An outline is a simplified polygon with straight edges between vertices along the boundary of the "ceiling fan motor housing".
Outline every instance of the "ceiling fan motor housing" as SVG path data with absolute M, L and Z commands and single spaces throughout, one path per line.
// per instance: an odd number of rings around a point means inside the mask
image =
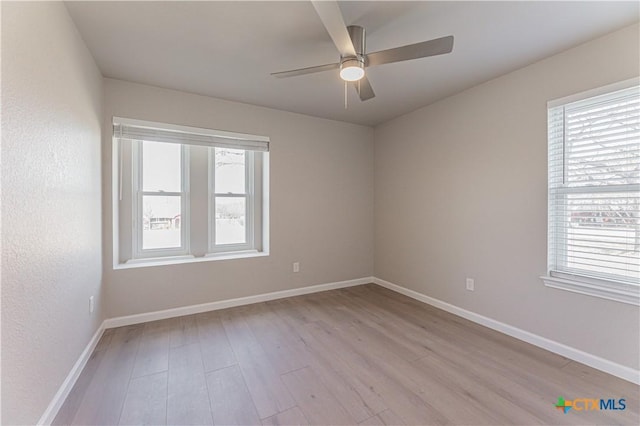
M 366 62 L 365 51 L 365 29 L 360 26 L 348 26 L 347 30 L 351 39 L 356 55 L 355 56 L 342 56 L 340 62 L 340 75 L 343 80 L 348 81 L 358 81 L 364 76 L 365 60 Z

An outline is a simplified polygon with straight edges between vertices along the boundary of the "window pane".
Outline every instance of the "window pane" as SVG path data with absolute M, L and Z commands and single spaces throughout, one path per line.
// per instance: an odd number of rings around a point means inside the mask
M 181 192 L 181 145 L 169 143 L 149 142 L 144 141 L 143 144 L 143 191 L 152 191 Z
M 245 194 L 245 166 L 246 156 L 244 150 L 240 150 L 221 148 L 215 148 L 215 192 L 219 194 L 233 193 L 234 194 Z
M 636 184 L 640 184 L 640 171 L 638 167 L 640 130 L 640 97 L 636 96 L 623 96 L 618 99 L 588 103 L 582 102 L 575 106 L 567 106 L 565 120 L 565 184 L 570 187 L 585 187 Z
M 143 249 L 176 248 L 181 247 L 181 196 L 144 196 L 142 209 L 143 215 Z
M 215 197 L 215 245 L 228 244 L 239 244 L 246 243 L 246 201 L 244 197 Z
M 640 277 L 640 253 L 637 249 L 640 233 L 640 219 L 638 213 L 638 206 L 640 202 L 640 195 L 633 193 L 603 193 L 593 193 L 569 194 L 566 201 L 569 225 L 566 231 L 566 250 L 560 250 L 560 254 L 566 259 L 566 270 L 582 270 L 589 271 L 595 276 L 615 275 L 637 281 Z

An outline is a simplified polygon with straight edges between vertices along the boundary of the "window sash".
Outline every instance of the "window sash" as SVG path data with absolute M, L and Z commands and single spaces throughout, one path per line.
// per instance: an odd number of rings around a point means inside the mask
M 639 157 L 640 142 L 637 124 L 640 124 L 639 93 L 638 81 L 634 80 L 610 86 L 614 93 L 597 93 L 590 91 L 581 98 L 573 96 L 566 102 L 551 101 L 548 105 L 549 167 L 549 216 L 548 275 L 565 279 L 581 279 L 591 286 L 606 282 L 614 285 L 638 287 L 640 283 L 637 270 L 638 258 L 637 234 L 640 230 L 638 205 L 640 201 L 640 182 L 633 173 Z M 573 226 L 571 213 L 585 212 L 587 220 L 602 220 L 601 224 L 587 224 L 580 230 L 580 216 L 577 228 Z M 609 254 L 601 246 L 617 247 L 613 242 L 626 245 L 631 254 Z M 630 208 L 610 209 L 615 198 L 620 200 L 619 206 L 633 206 Z M 574 114 L 572 123 L 567 118 L 568 114 Z M 626 237 L 621 236 L 624 229 L 628 229 Z M 628 108 L 619 105 L 627 101 Z M 576 137 L 576 129 L 583 132 Z M 570 140 L 574 143 L 572 147 L 567 146 Z M 602 197 L 610 197 L 609 203 Z
M 584 188 L 574 188 L 582 191 L 575 191 L 570 188 L 557 190 L 555 197 L 556 205 L 550 209 L 549 218 L 550 223 L 555 222 L 555 231 L 550 235 L 549 246 L 549 272 L 551 276 L 567 277 L 557 274 L 567 274 L 573 276 L 619 282 L 639 286 L 637 271 L 640 267 L 637 256 L 620 254 L 610 254 L 603 251 L 623 251 L 625 247 L 633 246 L 635 235 L 630 235 L 634 231 L 627 231 L 630 226 L 611 224 L 603 221 L 607 220 L 625 222 L 629 220 L 637 220 L 637 216 L 625 217 L 600 216 L 601 213 L 612 213 L 605 210 L 589 210 L 585 209 L 580 211 L 593 215 L 586 218 L 600 221 L 586 226 L 579 234 L 576 230 L 580 231 L 579 226 L 572 228 L 571 217 L 568 210 L 570 202 L 566 201 L 571 194 L 606 194 L 614 196 L 618 194 L 628 194 L 630 191 L 619 191 L 618 188 L 606 190 L 601 188 L 594 192 L 585 191 Z M 640 185 L 629 185 L 624 188 L 633 188 L 636 193 L 640 192 Z M 595 253 L 596 249 L 604 253 Z

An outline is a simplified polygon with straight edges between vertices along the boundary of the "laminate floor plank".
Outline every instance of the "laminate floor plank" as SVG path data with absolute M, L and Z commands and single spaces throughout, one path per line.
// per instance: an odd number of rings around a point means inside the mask
M 392 426 L 393 425 L 403 425 L 403 423 L 399 416 L 398 416 L 391 410 L 385 410 L 377 415 L 377 417 L 381 420 L 384 425 Z
M 499 395 L 505 400 L 510 401 L 518 408 L 513 415 L 517 415 L 518 419 L 522 419 L 532 416 L 537 417 L 540 421 L 530 421 L 534 423 L 555 424 L 559 422 L 569 424 L 588 424 L 590 415 L 586 413 L 576 413 L 570 418 L 564 419 L 558 418 L 558 411 L 549 411 L 549 394 L 575 393 L 575 379 L 568 379 L 562 387 L 552 384 L 544 375 L 540 376 L 535 369 L 516 369 L 499 359 L 468 352 L 461 347 L 443 339 L 434 346 L 436 358 L 450 366 L 444 368 L 449 382 L 455 381 L 457 376 L 462 375 L 462 380 L 474 380 L 481 385 L 480 390 L 485 389 L 490 393 Z M 443 367 L 432 359 L 423 359 L 417 363 L 426 362 L 424 368 L 431 372 Z M 513 407 L 502 407 L 499 400 L 494 403 L 503 414 L 514 413 Z
M 387 297 L 380 302 L 387 302 L 389 310 L 405 317 L 427 331 L 429 336 L 435 336 L 454 341 L 464 341 L 465 345 L 489 357 L 494 357 L 505 359 L 518 368 L 530 369 L 532 365 L 554 371 L 566 364 L 566 358 L 551 354 L 544 361 L 531 354 L 538 354 L 539 349 L 525 343 L 517 344 L 511 343 L 507 345 L 501 343 L 502 337 L 496 337 L 499 333 L 488 329 L 482 333 L 475 333 L 475 324 L 470 323 L 468 328 L 460 322 L 461 318 L 437 309 L 438 313 L 433 315 L 425 313 L 436 309 L 427 305 L 426 312 L 420 312 L 417 308 L 408 302 L 399 306 Z M 510 342 L 517 339 L 509 338 Z M 452 317 L 450 322 L 448 317 Z
M 130 381 L 119 422 L 119 425 L 165 425 L 167 420 L 166 416 L 167 412 L 167 386 L 168 374 L 166 371 L 156 374 L 135 378 Z
M 308 303 L 309 297 L 308 295 L 304 296 L 295 297 L 295 303 L 289 303 L 293 300 L 290 298 L 271 301 L 265 303 L 273 308 L 283 305 L 285 305 L 287 310 L 289 311 L 288 314 L 296 318 L 298 322 L 304 323 L 315 322 L 326 318 L 327 313 L 321 310 L 317 310 L 314 306 Z
M 94 352 L 96 352 L 101 351 L 107 349 L 115 331 L 116 330 L 112 328 L 110 329 L 105 329 L 94 350 Z
M 196 319 L 196 315 L 190 315 L 174 318 L 171 319 L 170 342 L 171 348 L 179 347 L 180 346 L 195 343 L 199 341 L 198 330 Z
M 331 346 L 333 342 L 327 341 L 321 342 L 314 338 L 309 331 L 309 327 L 315 327 L 315 323 L 293 323 L 291 325 L 291 333 L 296 335 L 303 342 L 311 357 L 309 362 L 323 384 L 334 392 L 338 399 L 353 418 L 359 421 L 367 418 L 387 408 L 382 398 L 375 390 L 374 381 L 360 376 L 345 362 L 337 354 L 341 349 L 335 346 Z
M 394 340 L 366 324 L 352 310 L 351 313 L 344 313 L 346 317 L 352 316 L 349 326 L 339 326 L 344 323 L 344 319 L 333 322 L 333 327 L 346 337 L 344 339 L 359 342 L 354 348 L 362 355 L 371 354 L 372 359 L 377 359 L 378 370 L 386 370 L 390 377 L 401 377 L 405 379 L 404 385 L 416 394 L 421 395 L 425 402 L 433 403 L 435 400 L 438 407 L 446 407 L 446 401 L 455 399 L 456 391 L 449 389 L 441 383 L 435 383 L 430 374 L 425 374 L 406 360 L 415 358 L 415 354 L 406 355 L 407 348 L 402 346 L 394 345 Z M 476 423 L 493 424 L 502 420 L 476 401 L 470 401 L 468 405 L 458 406 L 452 406 L 443 413 L 452 423 L 465 424 Z M 438 389 L 438 392 L 431 392 L 431 389 Z
M 341 357 L 349 354 L 351 366 L 356 369 L 361 377 L 365 376 L 370 372 L 377 373 L 372 377 L 368 377 L 367 381 L 376 383 L 371 387 L 380 394 L 387 405 L 402 414 L 404 422 L 408 424 L 418 424 L 426 422 L 434 424 L 442 424 L 450 421 L 437 409 L 431 404 L 425 400 L 424 389 L 415 385 L 410 378 L 411 374 L 400 375 L 395 372 L 389 372 L 384 359 L 378 359 L 375 353 L 378 348 L 371 347 L 372 340 L 363 343 L 362 334 L 355 333 L 345 334 L 345 330 L 354 326 L 352 322 L 347 325 L 344 319 L 330 326 L 321 321 L 317 322 L 314 334 L 327 347 L 335 346 L 334 353 Z M 395 357 L 393 361 L 405 363 L 401 357 Z M 439 399 L 446 399 L 435 391 L 434 396 Z M 390 351 L 383 344 L 382 351 Z
M 304 344 L 292 331 L 290 327 L 263 303 L 260 303 L 249 306 L 243 313 L 243 317 L 264 350 L 271 363 L 279 374 L 283 374 L 287 372 L 302 368 L 309 364 L 309 357 L 304 348 Z
M 445 418 L 447 423 L 460 424 L 498 424 L 501 419 L 491 412 L 490 407 L 484 407 L 476 401 L 467 399 L 466 404 L 450 404 L 450 402 L 458 399 L 461 395 L 438 381 L 430 374 L 426 373 L 401 357 L 389 346 L 387 341 L 383 339 L 378 340 L 376 335 L 367 334 L 367 330 L 363 331 L 360 325 L 353 325 L 336 330 L 344 341 L 359 342 L 353 346 L 353 350 L 363 357 L 367 357 L 374 366 L 376 371 L 383 372 L 388 378 L 394 378 L 400 382 L 404 388 L 419 396 L 425 404 L 437 408 L 438 413 Z
M 460 365 L 471 365 L 478 363 L 485 366 L 490 365 L 499 377 L 506 375 L 512 379 L 501 386 L 516 387 L 512 395 L 531 395 L 527 398 L 522 398 L 517 402 L 523 407 L 529 407 L 529 414 L 544 418 L 546 423 L 553 423 L 559 420 L 549 416 L 557 413 L 550 413 L 544 409 L 549 399 L 542 391 L 544 388 L 546 394 L 558 395 L 573 394 L 588 394 L 595 395 L 602 392 L 602 388 L 595 387 L 573 375 L 564 373 L 562 369 L 553 366 L 566 366 L 565 362 L 549 365 L 541 361 L 539 356 L 530 357 L 527 350 L 530 345 L 524 344 L 520 346 L 525 351 L 521 352 L 513 350 L 518 345 L 495 345 L 485 341 L 475 336 L 468 336 L 469 332 L 451 331 L 442 332 L 447 327 L 430 327 L 421 322 L 423 329 L 431 332 L 427 334 L 432 343 L 432 349 L 440 352 L 442 356 L 449 359 L 463 348 Z M 568 423 L 575 421 L 579 424 L 598 418 L 602 421 L 616 423 L 620 415 L 614 412 L 598 413 L 575 413 L 572 419 L 562 420 Z M 637 408 L 632 405 L 624 414 L 625 418 L 634 422 L 637 418 Z M 471 343 L 471 347 L 457 344 L 453 345 L 449 344 L 462 338 L 466 344 Z M 483 383 L 490 385 L 493 378 L 485 377 Z M 405 306 L 400 314 L 410 317 Z M 503 394 L 503 398 L 514 398 L 514 396 Z M 496 364 L 491 361 L 495 359 L 503 361 Z M 614 382 L 620 379 L 608 375 Z M 537 390 L 539 393 L 530 394 L 531 389 Z M 535 353 L 539 352 L 540 348 L 535 348 Z M 547 359 L 554 357 L 543 357 Z
M 396 334 L 388 333 L 375 322 L 369 319 L 370 314 L 356 305 L 347 303 L 337 307 L 331 312 L 344 311 L 341 315 L 342 320 L 338 323 L 330 318 L 328 323 L 336 326 L 341 324 L 361 328 L 360 335 L 363 341 L 369 339 L 374 339 L 384 345 L 387 349 L 391 350 L 398 356 L 408 361 L 414 361 L 428 354 L 429 350 L 422 346 L 414 344 L 410 341 L 403 338 L 403 334 Z
M 335 355 L 347 363 L 353 372 L 354 376 L 369 386 L 371 390 L 381 397 L 385 405 L 401 415 L 403 420 L 407 424 L 446 424 L 446 419 L 437 409 L 425 402 L 407 386 L 403 378 L 388 376 L 385 371 L 379 369 L 374 360 L 367 356 L 363 356 L 355 347 L 354 343 L 349 339 L 342 338 L 338 332 L 330 327 L 323 326 L 319 323 L 305 324 L 312 336 Z
M 310 424 L 300 409 L 296 406 L 275 415 L 267 418 L 262 421 L 262 425 L 267 426 L 305 426 Z
M 217 370 L 207 374 L 207 384 L 209 392 L 214 424 L 219 425 L 253 425 L 260 424 L 257 412 L 242 375 L 238 366 L 233 366 Z
M 352 308 L 358 315 L 360 320 L 376 330 L 390 340 L 403 342 L 410 350 L 414 354 L 420 358 L 429 354 L 433 351 L 430 337 L 424 328 L 406 319 L 402 316 L 389 311 L 382 308 L 378 305 L 361 298 L 349 297 L 348 292 L 345 297 Z
M 270 362 L 266 353 L 253 334 L 250 328 L 244 320 L 242 310 L 234 310 L 230 309 L 221 312 L 222 323 L 239 364 L 241 371 L 252 397 L 260 418 L 266 418 L 290 408 L 296 405 L 294 400 L 282 382 L 280 376 Z
M 559 369 L 539 361 L 538 357 L 528 357 L 526 353 L 515 353 L 512 345 L 502 348 L 498 348 L 500 352 L 497 356 L 486 356 L 486 350 L 467 350 L 463 360 L 465 365 L 473 365 L 469 361 L 473 358 L 475 362 L 486 366 L 494 359 L 500 359 L 510 361 L 492 365 L 499 378 L 503 375 L 511 376 L 511 381 L 506 385 L 511 386 L 515 384 L 521 385 L 513 395 L 527 395 L 531 389 L 545 389 L 548 393 L 560 395 L 567 394 L 589 394 L 593 395 L 603 392 L 577 378 L 564 373 Z M 560 419 L 548 417 L 553 414 L 543 408 L 549 402 L 539 392 L 517 402 L 522 407 L 530 406 L 536 401 L 540 402 L 528 412 L 545 419 L 545 423 L 555 423 Z M 576 413 L 571 419 L 561 420 L 568 423 L 576 422 L 577 424 L 586 423 L 600 417 L 600 421 L 616 423 L 616 418 L 620 416 L 616 412 L 600 413 L 583 413 Z M 460 345 L 450 346 L 443 352 L 443 356 L 450 358 L 460 349 Z M 625 418 L 635 422 L 637 410 L 631 409 L 625 413 Z M 448 341 L 456 341 L 444 338 L 439 343 L 446 346 Z M 492 379 L 485 377 L 484 384 L 491 384 Z M 434 339 L 436 332 L 429 336 Z M 449 336 L 455 337 L 455 333 Z M 527 415 L 521 414 L 522 418 Z M 531 374 L 530 370 L 536 372 Z M 505 394 L 504 397 L 511 397 Z
M 518 405 L 496 393 L 488 386 L 476 380 L 476 376 L 469 374 L 467 369 L 463 370 L 452 365 L 436 354 L 422 358 L 414 363 L 427 375 L 432 378 L 439 388 L 446 388 L 464 404 L 474 404 L 481 407 L 490 409 L 491 413 L 495 418 L 495 423 L 508 424 L 522 423 L 529 424 L 545 424 L 542 419 L 524 410 Z
M 77 381 L 54 419 L 51 425 L 64 425 L 71 424 L 82 402 L 86 392 L 105 354 L 105 347 L 100 350 L 94 350 Z
M 87 388 L 81 403 L 72 422 L 74 424 L 92 425 L 101 424 L 113 425 L 118 423 L 126 394 L 142 332 L 143 326 L 137 325 L 119 328 L 114 331 L 108 346 L 104 351 L 104 355 Z
M 343 301 L 336 297 L 332 297 L 324 294 L 322 299 L 310 297 L 313 295 L 309 295 L 303 297 L 298 303 L 305 307 L 308 311 L 312 312 L 316 321 L 323 321 L 343 325 L 349 324 L 354 319 L 345 308 Z
M 370 291 L 366 294 L 385 298 L 381 300 L 383 306 L 391 300 L 400 304 L 400 312 L 405 312 L 405 315 L 430 318 L 434 324 L 446 325 L 458 332 L 477 337 L 483 339 L 487 347 L 499 346 L 521 353 L 525 353 L 529 358 L 554 367 L 561 367 L 570 362 L 567 358 L 506 335 L 463 318 L 399 294 L 387 289 L 372 285 L 366 285 Z
M 371 425 L 478 424 L 640 424 L 640 387 L 375 285 L 365 285 L 130 326 L 106 330 L 53 423 L 90 425 L 139 424 L 251 424 L 278 425 L 303 424 L 362 424 Z M 559 395 L 569 400 L 579 398 L 626 399 L 626 410 L 571 411 L 566 414 L 554 407 Z
M 456 353 L 460 353 L 461 357 L 453 358 L 462 360 L 458 365 L 453 365 L 446 372 L 452 376 L 456 376 L 462 369 L 469 374 L 466 369 L 470 365 L 481 365 L 482 371 L 490 373 L 481 377 L 482 383 L 489 384 L 496 376 L 489 372 L 493 371 L 483 360 L 493 360 L 459 345 L 452 345 L 450 339 L 444 339 L 432 333 L 426 333 L 426 330 L 406 321 L 400 317 L 384 311 L 374 304 L 355 299 L 361 306 L 365 308 L 364 313 L 378 315 L 369 317 L 389 336 L 401 336 L 417 345 L 421 345 L 428 351 L 424 359 L 443 360 L 449 361 Z M 513 405 L 509 401 L 513 396 L 502 393 L 500 387 L 496 387 L 496 393 L 488 392 L 483 386 L 475 387 L 473 382 L 467 382 L 462 386 L 457 387 L 466 393 L 466 387 L 474 387 L 478 396 L 484 400 L 494 400 L 493 404 L 500 408 L 501 405 Z M 539 423 L 541 418 L 547 417 L 543 408 L 539 406 L 529 412 L 521 412 L 519 418 L 525 419 L 529 417 L 529 423 Z M 436 366 L 430 365 L 427 371 L 432 375 L 437 376 L 440 370 L 436 370 Z M 444 380 L 445 385 L 451 385 L 451 381 Z M 531 400 L 525 402 L 525 406 L 531 405 Z M 499 408 L 496 412 L 503 412 Z
M 145 323 L 132 375 L 133 378 L 139 377 L 160 372 L 167 371 L 169 362 L 170 334 L 172 321 L 164 320 Z
M 169 361 L 168 380 L 167 423 L 171 425 L 213 425 L 210 402 L 199 342 L 171 348 Z
M 384 426 L 384 424 L 382 420 L 376 415 L 376 416 L 371 417 L 362 421 L 358 423 L 359 425 L 370 426 Z
M 287 387 L 311 425 L 352 425 L 357 423 L 349 414 L 334 396 L 331 391 L 322 384 L 311 367 L 306 367 L 283 375 L 282 378 Z
M 217 310 L 196 315 L 196 321 L 199 340 L 200 343 L 205 372 L 208 372 L 231 366 L 238 362 L 228 340 Z
M 335 360 L 329 362 L 325 359 L 319 357 L 310 365 L 321 383 L 334 394 L 349 414 L 355 421 L 359 422 L 368 418 L 374 415 L 383 408 L 386 408 L 381 398 L 363 385 L 360 381 L 352 377 L 343 375 L 349 368 L 341 365 L 341 361 Z M 369 405 L 371 400 L 375 400 L 373 401 L 374 408 Z
M 572 376 L 577 377 L 592 384 L 608 389 L 611 394 L 627 395 L 632 400 L 640 400 L 640 386 L 637 386 L 629 382 L 623 381 L 611 375 L 571 360 L 569 363 L 562 367 L 562 370 Z

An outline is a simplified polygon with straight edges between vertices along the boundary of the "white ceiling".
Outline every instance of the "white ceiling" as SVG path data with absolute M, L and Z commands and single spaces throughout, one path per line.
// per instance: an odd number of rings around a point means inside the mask
M 377 97 L 361 103 L 354 91 L 349 90 L 349 109 L 344 109 L 344 86 L 336 71 L 282 79 L 270 77 L 272 72 L 337 62 L 338 54 L 310 2 L 157 2 L 68 2 L 67 7 L 104 76 L 333 119 L 368 125 L 375 125 L 566 49 L 638 21 L 640 11 L 638 2 L 556 2 L 433 2 L 341 2 L 346 23 L 364 26 L 367 31 L 367 51 L 371 52 L 449 35 L 456 36 L 452 54 L 368 68 L 367 73 Z

